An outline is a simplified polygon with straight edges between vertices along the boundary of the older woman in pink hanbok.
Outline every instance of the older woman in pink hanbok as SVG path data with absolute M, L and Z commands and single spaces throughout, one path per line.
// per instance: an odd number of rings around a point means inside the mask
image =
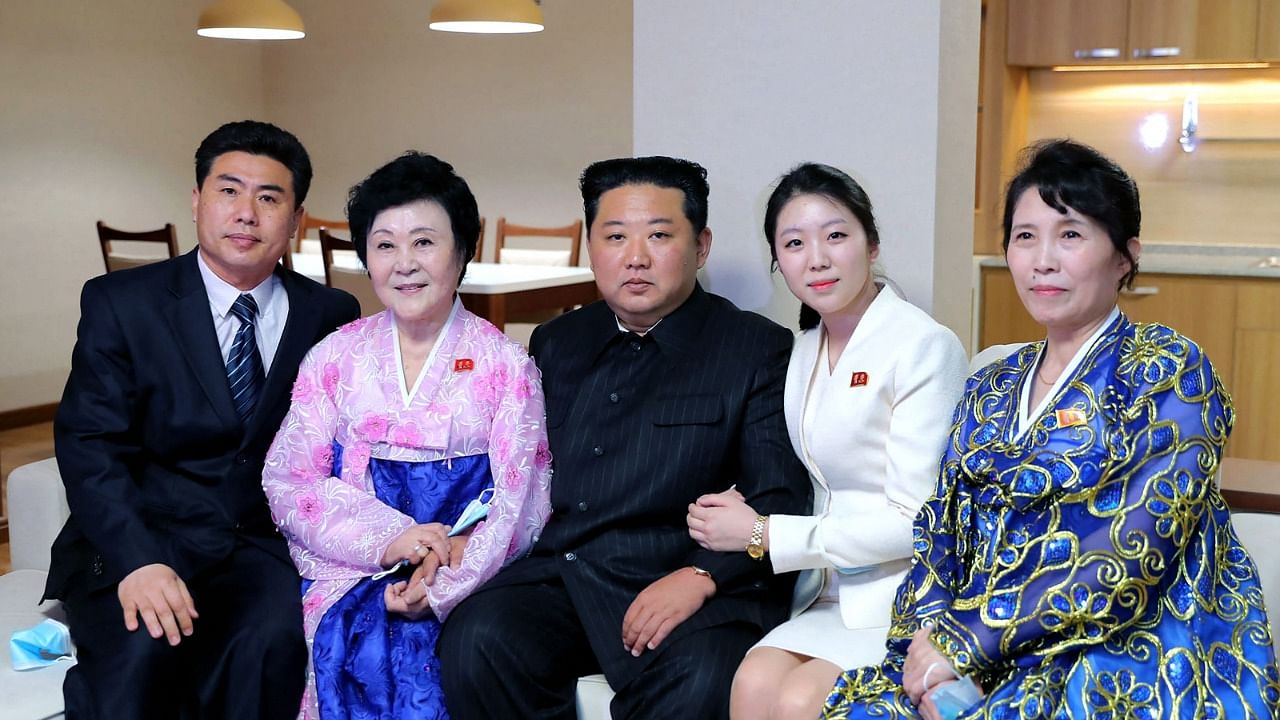
M 434 647 L 442 623 L 457 603 L 532 545 L 549 515 L 550 457 L 547 448 L 539 373 L 523 349 L 488 323 L 463 308 L 455 293 L 478 242 L 479 219 L 473 194 L 451 166 L 429 155 L 407 152 L 353 188 L 347 210 L 354 244 L 387 311 L 346 325 L 317 345 L 303 361 L 293 392 L 293 405 L 267 457 L 263 483 L 275 520 L 288 541 L 303 582 L 304 623 L 312 660 L 301 717 L 446 718 Z M 488 500 L 487 518 L 460 534 L 450 528 L 475 500 Z

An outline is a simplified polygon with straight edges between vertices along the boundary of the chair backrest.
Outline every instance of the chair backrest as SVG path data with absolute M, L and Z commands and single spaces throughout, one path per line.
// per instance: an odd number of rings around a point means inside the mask
M 1022 342 L 993 345 L 980 351 L 971 358 L 968 370 L 971 375 L 996 360 L 1003 359 L 1028 343 Z
M 322 227 L 319 231 L 320 244 L 326 285 L 332 286 L 331 270 L 333 263 L 333 251 L 347 251 L 354 252 L 354 245 L 351 240 L 339 237 L 330 233 L 327 228 Z
M 101 221 L 97 221 L 96 225 L 106 272 L 110 272 L 160 261 L 165 258 L 157 256 L 128 256 L 115 254 L 111 246 L 112 241 L 163 243 L 167 246 L 168 258 L 177 257 L 178 252 L 175 227 L 170 222 L 158 230 L 136 232 L 124 231 L 109 227 Z
M 294 252 L 302 252 L 302 240 L 310 230 L 349 230 L 349 223 L 344 220 L 329 220 L 309 215 L 304 211 L 299 223 L 295 236 Z
M 354 252 L 354 245 L 351 240 L 332 235 L 327 228 L 320 228 L 319 233 L 322 260 L 326 285 L 351 293 L 359 302 L 361 309 L 361 316 L 366 317 L 381 311 L 384 306 L 377 297 L 367 273 L 363 270 L 334 266 L 334 251 Z
M 12 569 L 49 570 L 50 546 L 70 514 L 63 486 L 55 459 L 50 458 L 17 467 L 8 475 L 6 491 L 6 506 L 8 514 L 10 547 Z
M 563 227 L 539 227 L 519 225 L 507 223 L 504 217 L 498 217 L 495 238 L 495 262 L 503 262 L 504 248 L 507 237 L 539 237 L 562 238 L 568 241 L 567 254 L 562 250 L 519 249 L 511 247 L 507 253 L 508 261 L 526 264 L 561 265 L 578 266 L 583 224 L 581 219 Z

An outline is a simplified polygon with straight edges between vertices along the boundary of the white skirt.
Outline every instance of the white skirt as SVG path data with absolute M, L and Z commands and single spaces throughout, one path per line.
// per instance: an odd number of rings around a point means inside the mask
M 886 640 L 889 626 L 871 628 L 849 629 L 843 624 L 838 601 L 824 599 L 819 600 L 800 614 L 775 628 L 757 643 L 755 647 L 771 647 L 802 655 L 826 660 L 846 670 L 880 664 L 887 656 Z

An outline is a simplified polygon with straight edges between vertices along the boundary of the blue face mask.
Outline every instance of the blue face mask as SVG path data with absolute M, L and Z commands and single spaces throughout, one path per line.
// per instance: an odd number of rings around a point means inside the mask
M 963 677 L 958 682 L 950 683 L 931 691 L 930 696 L 938 712 L 939 716 L 945 720 L 953 720 L 984 698 L 973 682 L 967 677 Z
M 10 651 L 13 670 L 22 671 L 48 666 L 60 660 L 74 660 L 69 627 L 53 619 L 47 619 L 34 627 L 14 632 L 10 640 Z

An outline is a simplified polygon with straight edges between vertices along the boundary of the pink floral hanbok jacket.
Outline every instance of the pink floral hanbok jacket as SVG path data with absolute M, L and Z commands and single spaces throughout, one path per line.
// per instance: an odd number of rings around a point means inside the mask
M 440 568 L 427 596 L 431 608 L 440 621 L 465 597 L 532 546 L 550 515 L 549 486 L 551 472 L 539 371 L 522 347 L 456 302 L 416 389 L 411 381 L 403 383 L 392 313 L 388 311 L 344 325 L 315 346 L 303 361 L 292 391 L 292 405 L 266 458 L 262 483 L 275 521 L 289 543 L 291 556 L 301 576 L 314 581 L 303 596 L 304 629 L 309 646 L 325 611 L 362 579 L 382 570 L 379 562 L 387 546 L 415 521 L 375 497 L 367 470 L 370 458 L 424 462 L 488 453 L 495 490 L 488 517 L 471 533 L 460 569 Z M 314 673 L 309 670 L 301 717 L 316 717 Z M 343 469 L 333 476 L 333 442 L 343 446 Z

